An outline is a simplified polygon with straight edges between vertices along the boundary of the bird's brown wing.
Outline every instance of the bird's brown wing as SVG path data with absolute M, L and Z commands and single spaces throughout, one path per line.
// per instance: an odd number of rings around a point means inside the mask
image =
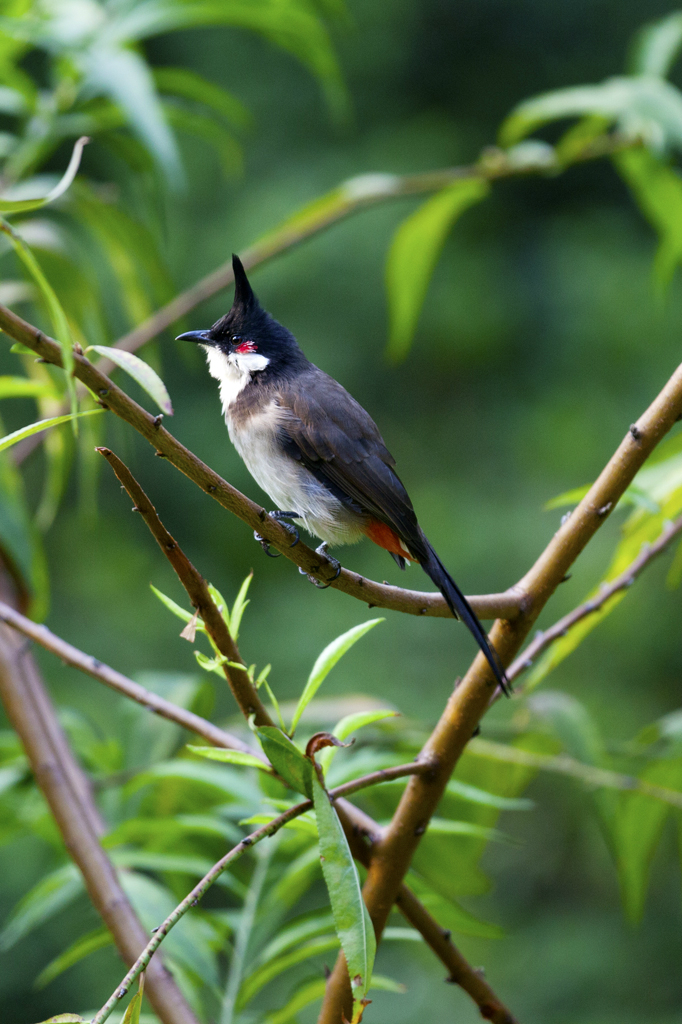
M 393 468 L 395 463 L 371 417 L 340 384 L 314 366 L 309 372 L 297 378 L 295 390 L 286 386 L 280 387 L 277 394 L 279 429 L 278 440 L 286 454 L 300 462 L 336 496 L 361 513 L 377 519 L 392 528 L 418 558 L 423 555 L 424 541 L 409 496 Z

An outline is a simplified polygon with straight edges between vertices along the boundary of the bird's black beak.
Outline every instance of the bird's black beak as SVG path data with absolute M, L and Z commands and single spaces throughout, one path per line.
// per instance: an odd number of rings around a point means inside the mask
M 212 344 L 213 342 L 210 336 L 210 330 L 196 330 L 184 333 L 179 336 L 177 336 L 175 340 L 183 340 L 197 343 Z

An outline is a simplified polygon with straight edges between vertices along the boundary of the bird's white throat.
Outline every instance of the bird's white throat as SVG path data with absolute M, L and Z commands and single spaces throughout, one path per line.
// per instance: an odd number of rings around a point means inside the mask
M 215 346 L 202 345 L 206 353 L 209 372 L 218 381 L 223 411 L 226 415 L 229 408 L 249 382 L 253 374 L 264 370 L 269 364 L 270 360 L 266 357 L 257 353 L 240 353 L 234 352 L 227 355 Z

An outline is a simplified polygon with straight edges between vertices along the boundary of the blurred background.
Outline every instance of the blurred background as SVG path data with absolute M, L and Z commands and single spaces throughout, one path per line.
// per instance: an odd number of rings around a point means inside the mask
M 444 247 L 409 356 L 398 366 L 386 359 L 385 256 L 392 234 L 417 201 L 400 199 L 354 216 L 251 274 L 262 304 L 295 334 L 308 357 L 346 386 L 378 422 L 429 538 L 466 594 L 503 590 L 524 574 L 558 526 L 563 510 L 542 510 L 552 496 L 591 481 L 680 361 L 681 287 L 676 279 L 664 301 L 656 296 L 650 276 L 655 240 L 610 164 L 599 160 L 557 176 L 501 182 L 487 202 L 465 214 Z M 312 76 L 283 51 L 242 30 L 206 28 L 157 37 L 145 46 L 151 63 L 193 68 L 238 96 L 253 116 L 242 137 L 244 172 L 228 178 L 213 151 L 199 141 L 181 140 L 187 188 L 156 202 L 170 274 L 179 291 L 245 247 L 290 213 L 351 175 L 369 172 L 412 173 L 474 160 L 516 102 L 541 91 L 600 80 L 623 71 L 630 39 L 641 24 L 672 10 L 666 2 L 576 0 L 563 6 L 539 0 L 393 0 L 348 0 L 348 15 L 331 19 L 332 34 L 352 103 L 347 120 L 333 118 Z M 495 886 L 471 908 L 506 929 L 497 942 L 462 936 L 458 943 L 525 1024 L 674 1024 L 682 1008 L 680 875 L 672 825 L 657 852 L 645 915 L 639 927 L 626 923 L 604 841 L 577 788 L 549 776 L 531 784 L 534 812 L 500 819 L 515 845 L 490 847 L 483 863 Z M 71 642 L 135 678 L 145 671 L 195 673 L 191 647 L 178 639 L 178 624 L 150 593 L 150 582 L 181 603 L 183 595 L 162 555 L 104 465 L 94 495 L 88 474 L 76 474 L 46 542 L 52 588 L 47 625 Z M 319 650 L 338 633 L 370 616 L 360 605 L 335 591 L 318 592 L 286 562 L 266 559 L 246 528 L 163 461 L 124 424 L 102 416 L 97 428 L 142 482 L 168 527 L 203 574 L 231 598 L 250 569 L 255 573 L 239 645 L 249 663 L 272 663 L 271 682 L 280 700 L 296 697 Z M 666 589 L 664 562 L 648 571 L 618 610 L 555 672 L 550 684 L 583 700 L 614 745 L 680 704 L 680 592 Z M 474 643 L 461 625 L 392 614 L 345 658 L 325 684 L 325 696 L 369 693 L 426 725 L 435 721 L 454 682 L 474 653 Z M 0 1016 L 12 1024 L 30 1024 L 61 1007 L 90 1005 L 114 985 L 121 969 L 111 949 L 98 954 L 39 992 L 31 987 L 36 973 L 63 945 L 63 930 L 77 926 L 67 914 L 0 957 Z M 269 507 L 228 442 L 215 385 L 197 348 L 175 342 L 167 331 L 153 351 L 176 407 L 171 432 L 238 488 Z M 443 983 L 443 968 L 420 946 L 383 948 L 380 969 L 407 984 L 407 994 L 376 993 L 371 1018 L 377 1024 L 408 1022 L 428 1006 L 430 1020 L 474 1022 L 478 1014 L 461 992 Z M 117 697 L 39 652 L 38 657 L 58 703 L 77 708 L 105 733 L 125 727 Z M 607 567 L 623 519 L 617 512 L 578 561 L 570 581 L 554 596 L 539 625 L 548 624 L 579 602 Z M 24 838 L 0 849 L 0 920 L 39 874 L 46 852 L 36 838 Z M 364 544 L 340 553 L 344 564 L 375 579 L 430 590 L 416 566 L 403 576 L 387 555 Z M 229 290 L 200 307 L 183 322 L 184 329 L 206 328 L 232 304 Z M 483 736 L 502 736 L 514 709 L 499 704 L 483 727 Z M 34 500 L 43 474 L 40 453 L 27 462 L 28 495 Z M 6 415 L 7 431 L 30 420 L 30 404 L 17 401 Z M 231 699 L 216 686 L 218 720 L 232 716 Z M 102 151 L 85 156 L 91 172 L 106 180 Z M 16 373 L 7 346 L 1 346 L 0 370 Z

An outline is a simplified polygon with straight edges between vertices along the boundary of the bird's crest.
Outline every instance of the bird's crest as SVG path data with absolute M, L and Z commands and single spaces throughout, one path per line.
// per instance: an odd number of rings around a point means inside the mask
M 233 304 L 231 312 L 243 316 L 259 308 L 259 303 L 252 289 L 241 261 L 237 255 L 233 253 L 232 261 L 235 283 L 235 290 Z

